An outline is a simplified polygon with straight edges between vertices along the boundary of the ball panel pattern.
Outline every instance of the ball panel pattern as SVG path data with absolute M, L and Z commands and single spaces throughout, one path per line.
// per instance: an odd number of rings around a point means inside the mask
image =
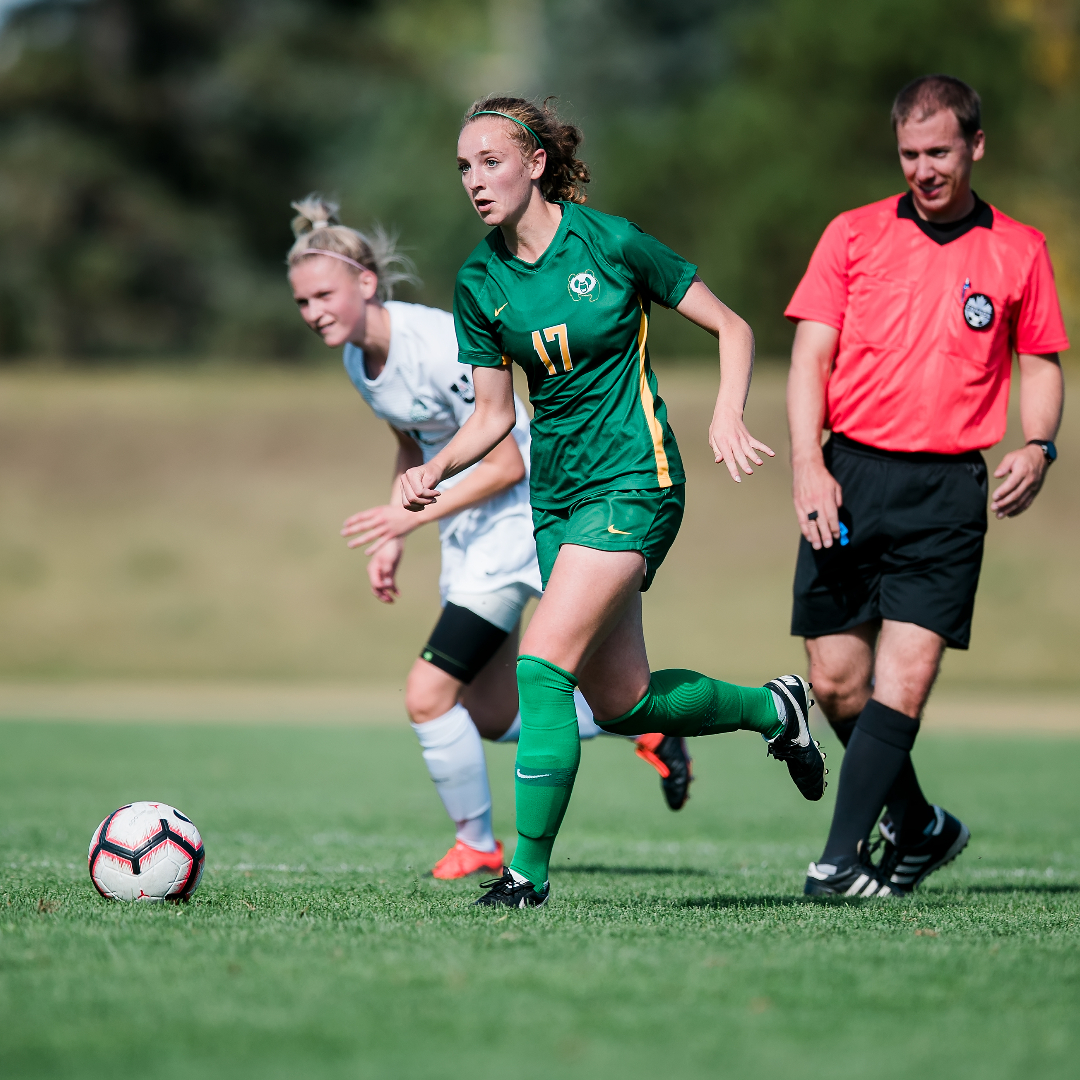
M 122 807 L 108 816 L 93 834 L 88 857 L 90 874 L 95 887 L 106 898 L 119 900 L 180 901 L 189 898 L 198 886 L 205 863 L 205 854 L 200 834 L 190 819 L 165 803 L 139 802 Z

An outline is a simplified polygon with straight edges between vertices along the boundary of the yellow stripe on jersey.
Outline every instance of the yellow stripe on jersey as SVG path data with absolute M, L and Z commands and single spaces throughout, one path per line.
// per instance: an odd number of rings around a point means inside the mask
M 639 296 L 638 298 L 641 314 L 638 338 L 639 374 L 639 389 L 642 406 L 652 439 L 654 455 L 657 468 L 658 486 L 664 488 L 672 486 L 667 456 L 664 447 L 664 440 L 662 427 L 655 414 L 654 398 L 647 380 L 645 361 L 645 354 L 648 329 L 648 320 Z

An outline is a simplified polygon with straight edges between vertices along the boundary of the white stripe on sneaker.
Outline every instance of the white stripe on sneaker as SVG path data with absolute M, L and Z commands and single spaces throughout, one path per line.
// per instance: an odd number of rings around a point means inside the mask
M 859 895 L 861 890 L 870 879 L 868 875 L 861 873 L 854 883 L 850 886 L 844 895 L 852 896 Z

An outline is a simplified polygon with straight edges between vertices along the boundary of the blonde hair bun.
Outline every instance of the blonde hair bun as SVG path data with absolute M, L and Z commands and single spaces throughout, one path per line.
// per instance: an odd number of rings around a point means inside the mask
M 291 223 L 295 241 L 286 257 L 289 267 L 296 266 L 311 253 L 329 251 L 345 257 L 376 274 L 378 278 L 377 296 L 381 300 L 392 299 L 395 285 L 405 283 L 420 285 L 412 259 L 397 251 L 397 236 L 376 223 L 367 235 L 342 224 L 339 217 L 340 205 L 316 192 L 290 204 L 296 214 Z
M 327 200 L 317 193 L 313 193 L 302 199 L 291 203 L 291 208 L 298 212 L 292 220 L 291 226 L 294 237 L 298 238 L 319 229 L 341 224 L 338 215 L 340 207 L 338 203 Z

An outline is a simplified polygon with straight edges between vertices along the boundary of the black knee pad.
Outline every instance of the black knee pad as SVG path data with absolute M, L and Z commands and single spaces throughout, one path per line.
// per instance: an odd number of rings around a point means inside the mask
M 439 668 L 465 684 L 469 684 L 491 659 L 510 635 L 506 632 L 470 610 L 448 602 L 420 655 L 421 658 Z

